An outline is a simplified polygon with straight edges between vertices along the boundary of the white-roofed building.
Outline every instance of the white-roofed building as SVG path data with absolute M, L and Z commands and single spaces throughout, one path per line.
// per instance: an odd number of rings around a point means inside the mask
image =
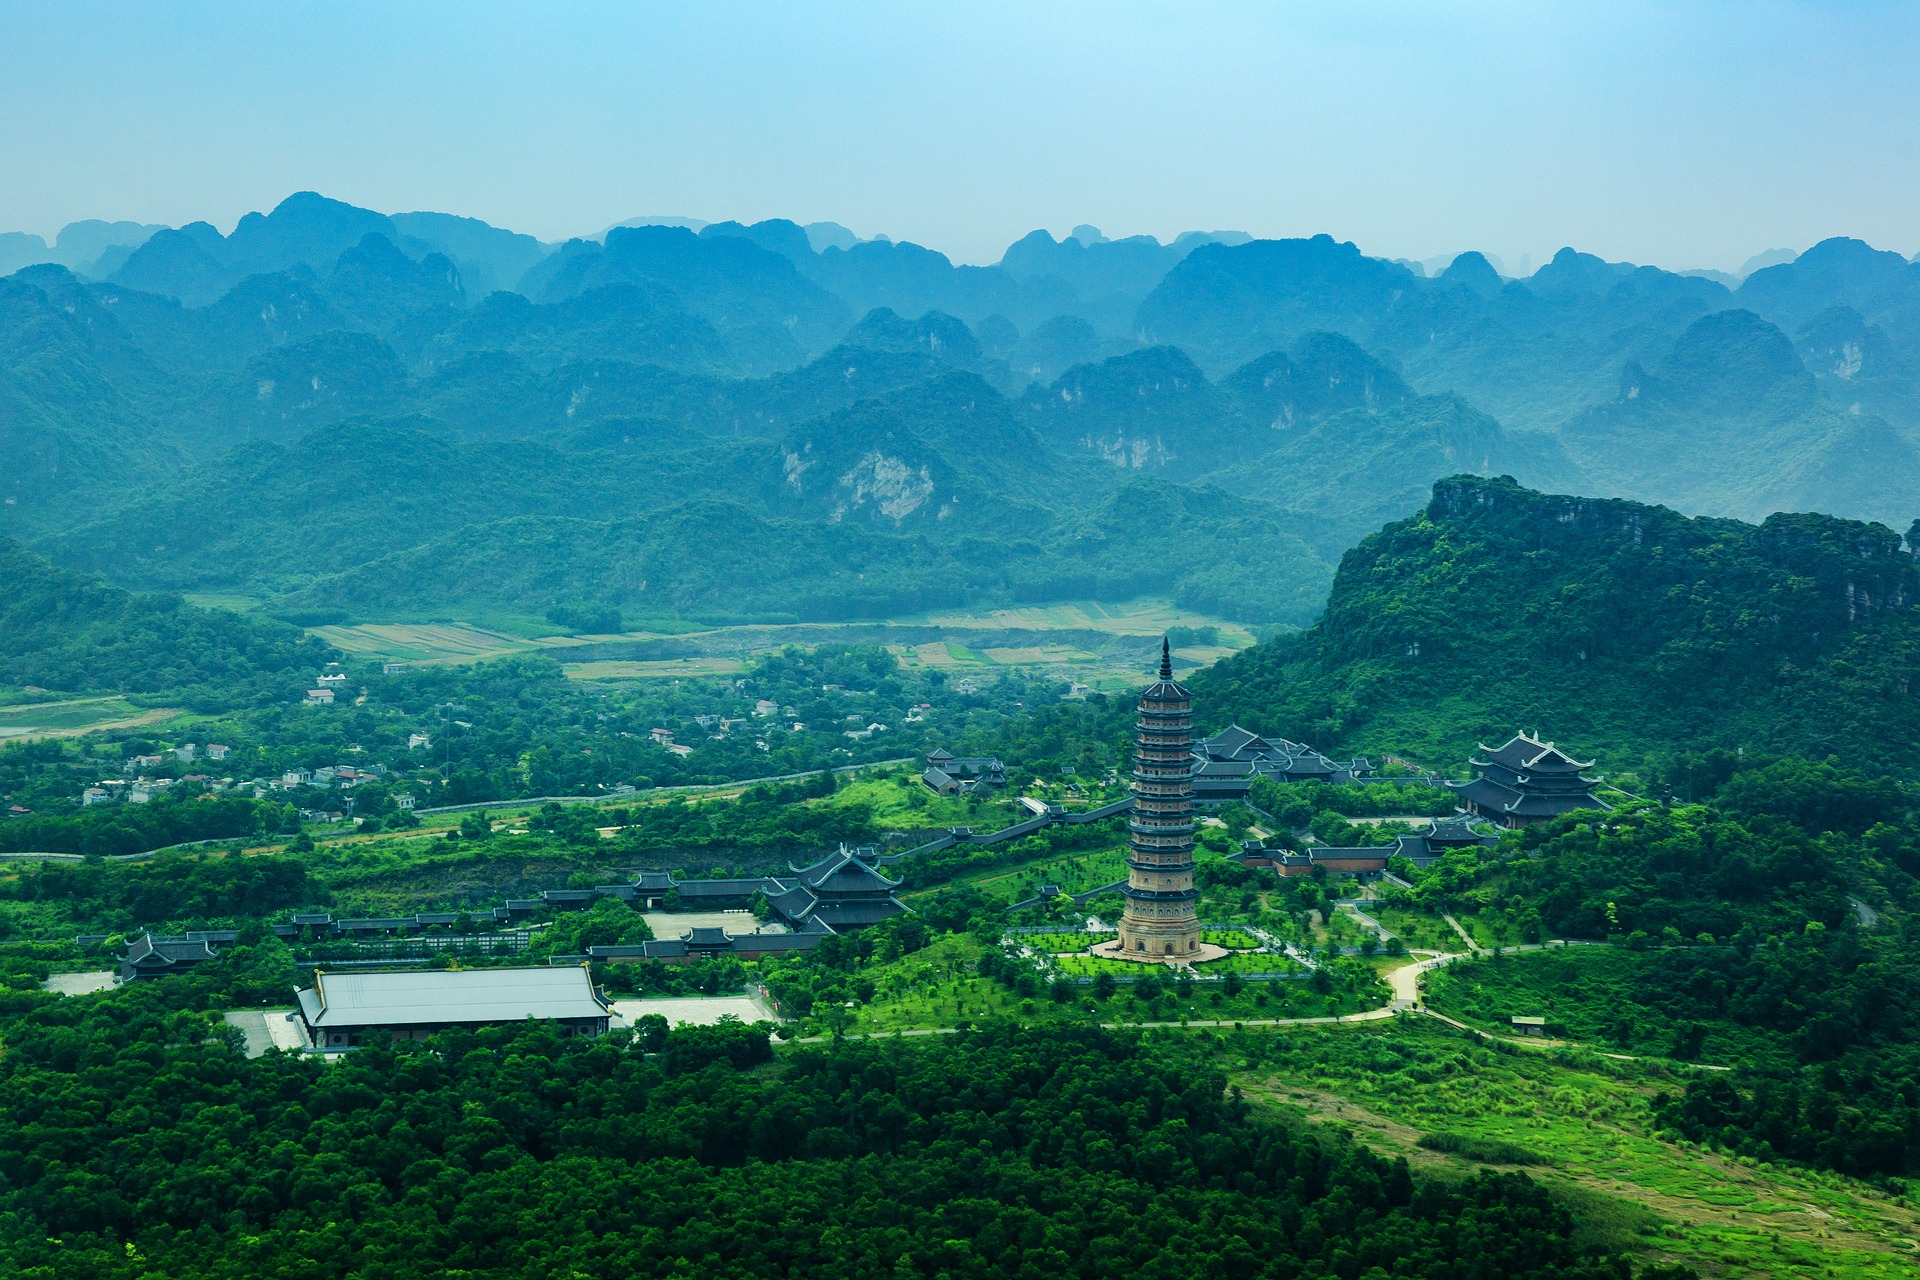
M 326 1052 L 369 1044 L 424 1039 L 438 1031 L 552 1019 L 571 1034 L 593 1036 L 607 1031 L 611 1010 L 593 985 L 586 965 L 569 966 L 368 972 L 314 972 L 314 986 L 298 991 L 299 1012 L 313 1046 Z

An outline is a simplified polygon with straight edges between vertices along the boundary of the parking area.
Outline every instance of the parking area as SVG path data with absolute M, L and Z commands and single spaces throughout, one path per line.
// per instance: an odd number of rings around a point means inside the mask
M 761 924 L 749 911 L 742 910 L 698 912 L 672 912 L 650 911 L 642 914 L 658 939 L 680 939 L 692 928 L 720 927 L 731 935 L 751 934 L 758 930 L 765 933 L 784 933 L 789 931 L 786 926 L 776 923 Z
M 109 989 L 115 984 L 116 973 L 111 970 L 73 973 L 59 973 L 50 975 L 42 984 L 44 990 L 75 996 L 88 994 Z
M 757 996 L 738 994 L 734 995 L 691 997 L 669 997 L 615 1000 L 611 1003 L 615 1015 L 614 1028 L 633 1027 L 639 1018 L 651 1014 L 663 1015 L 671 1025 L 715 1025 L 728 1014 L 746 1023 L 762 1021 L 780 1021 L 778 1015 Z

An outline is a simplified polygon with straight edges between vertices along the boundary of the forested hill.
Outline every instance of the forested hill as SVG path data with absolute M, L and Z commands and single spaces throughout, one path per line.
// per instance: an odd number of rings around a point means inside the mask
M 1682 516 L 1660 506 L 1535 493 L 1506 478 L 1453 477 L 1437 483 L 1426 508 L 1371 535 L 1342 559 L 1324 617 L 1305 633 L 1258 645 L 1196 677 L 1194 692 L 1211 717 L 1340 748 L 1402 751 L 1438 763 L 1459 764 L 1476 743 L 1528 728 L 1614 765 L 1714 747 L 1840 759 L 1873 770 L 1920 764 L 1920 574 L 1898 535 L 1880 525 L 1805 514 L 1777 514 L 1761 524 Z
M 267 699 L 296 699 L 330 651 L 291 626 L 188 605 L 175 595 L 134 595 L 89 576 L 58 569 L 10 540 L 0 539 L 0 654 L 0 686 L 32 686 L 46 693 L 124 693 L 162 698 L 206 711 Z

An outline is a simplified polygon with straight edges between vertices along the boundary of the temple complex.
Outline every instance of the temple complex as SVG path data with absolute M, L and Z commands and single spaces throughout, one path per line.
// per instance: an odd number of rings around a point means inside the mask
M 1611 807 L 1594 795 L 1593 787 L 1603 780 L 1583 773 L 1593 762 L 1578 762 L 1553 746 L 1521 732 L 1498 749 L 1480 745 L 1483 757 L 1470 760 L 1475 776 L 1471 782 L 1447 784 L 1457 791 L 1467 811 L 1511 828 L 1548 820 L 1576 810 L 1607 810 Z
M 1183 963 L 1220 958 L 1225 949 L 1202 943 L 1197 911 L 1198 893 L 1194 881 L 1195 830 L 1193 804 L 1192 704 L 1190 692 L 1173 680 L 1169 645 L 1164 641 L 1158 680 L 1142 692 L 1139 702 L 1129 824 L 1128 881 L 1121 891 L 1126 903 L 1116 940 L 1092 948 L 1096 955 L 1159 963 Z

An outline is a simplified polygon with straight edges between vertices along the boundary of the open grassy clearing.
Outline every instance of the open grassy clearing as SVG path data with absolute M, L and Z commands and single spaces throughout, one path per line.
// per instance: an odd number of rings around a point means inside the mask
M 75 736 L 103 729 L 138 727 L 172 719 L 183 713 L 174 708 L 140 708 L 120 696 L 103 697 L 20 704 L 0 707 L 0 740 L 19 740 Z
M 1252 1035 L 1234 1040 L 1224 1057 L 1234 1080 L 1256 1104 L 1287 1108 L 1317 1123 L 1338 1124 L 1372 1147 L 1431 1170 L 1466 1173 L 1472 1162 L 1415 1145 L 1421 1134 L 1444 1133 L 1521 1147 L 1544 1160 L 1525 1172 L 1568 1195 L 1591 1232 L 1697 1268 L 1706 1276 L 1907 1280 L 1920 1272 L 1920 1219 L 1912 1206 L 1843 1176 L 1752 1162 L 1662 1140 L 1651 1129 L 1651 1103 L 1655 1094 L 1682 1086 L 1660 1063 L 1618 1063 L 1580 1052 L 1506 1053 L 1482 1047 L 1430 1020 L 1408 1018 L 1336 1029 L 1291 1028 L 1263 1051 Z
M 1467 951 L 1466 943 L 1439 915 L 1371 903 L 1361 908 L 1390 932 L 1401 939 L 1408 949 L 1458 953 Z
M 998 866 L 954 877 L 949 884 L 973 887 L 990 896 L 1011 902 L 1035 897 L 1042 885 L 1056 885 L 1065 893 L 1074 894 L 1086 892 L 1125 879 L 1124 848 L 1116 847 L 1045 856 L 1011 866 Z M 982 859 L 992 857 L 992 845 L 980 848 Z
M 1475 1027 L 1507 1035 L 1513 1015 L 1546 1017 L 1549 1033 L 1598 1048 L 1641 1056 L 1679 1056 L 1709 1065 L 1785 1067 L 1794 1057 L 1781 1036 L 1725 1018 L 1696 1023 L 1658 1008 L 1660 952 L 1593 946 L 1503 954 L 1449 966 L 1428 978 L 1428 1004 L 1438 1012 Z
M 1110 932 L 1071 931 L 1058 933 L 1015 935 L 1013 939 L 1016 943 L 1048 954 L 1063 955 L 1085 951 L 1100 942 L 1113 940 L 1116 935 Z

